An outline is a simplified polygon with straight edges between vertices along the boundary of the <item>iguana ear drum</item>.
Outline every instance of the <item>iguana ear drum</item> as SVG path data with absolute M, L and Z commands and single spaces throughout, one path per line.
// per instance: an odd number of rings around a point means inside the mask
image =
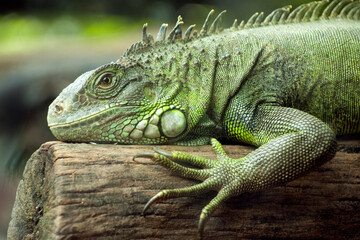
M 163 133 L 166 137 L 173 138 L 178 136 L 183 133 L 186 128 L 186 120 L 185 116 L 182 111 L 176 110 L 169 110 L 171 111 L 166 111 L 161 117 L 161 129 Z

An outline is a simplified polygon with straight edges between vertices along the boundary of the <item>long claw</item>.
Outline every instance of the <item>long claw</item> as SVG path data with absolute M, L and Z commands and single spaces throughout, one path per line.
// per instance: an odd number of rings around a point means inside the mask
M 155 203 L 159 201 L 165 196 L 163 192 L 164 191 L 162 191 L 158 193 L 149 200 L 144 207 L 144 208 L 142 212 L 142 216 L 145 216 L 145 213 L 148 208 Z
M 159 154 L 164 155 L 166 157 L 171 159 L 173 156 L 173 154 L 164 150 L 160 149 L 156 147 L 154 147 L 154 151 Z
M 221 189 L 223 190 L 220 190 L 216 197 L 211 200 L 209 204 L 204 207 L 201 213 L 198 227 L 198 231 L 201 238 L 205 225 L 205 224 L 208 220 L 211 214 L 223 204 L 226 200 L 232 196 L 232 194 L 227 190 Z
M 147 202 L 143 210 L 142 215 L 144 215 L 145 211 L 152 205 L 158 201 L 173 198 L 192 196 L 197 195 L 212 190 L 215 185 L 214 180 L 205 180 L 204 182 L 188 187 L 181 188 L 175 189 L 170 189 L 162 190 L 162 191 L 158 193 Z
M 204 216 L 203 213 L 201 213 L 198 227 L 198 233 L 201 240 L 203 236 L 204 226 L 205 228 L 205 223 L 207 222 L 208 218 L 208 216 Z
M 151 159 L 155 157 L 155 154 L 153 153 L 139 153 L 135 155 L 132 160 L 135 161 L 136 158 L 147 158 Z

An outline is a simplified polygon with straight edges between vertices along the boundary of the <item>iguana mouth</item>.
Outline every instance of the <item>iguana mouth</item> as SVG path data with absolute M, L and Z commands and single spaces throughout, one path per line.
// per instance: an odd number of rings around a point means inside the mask
M 50 123 L 47 125 L 51 128 L 58 127 L 69 126 L 73 124 L 75 124 L 81 122 L 85 120 L 88 120 L 89 118 L 93 118 L 97 116 L 97 115 L 101 115 L 102 113 L 107 111 L 112 108 L 108 108 L 101 111 L 97 112 L 93 114 L 88 115 L 84 117 L 70 121 L 62 123 L 56 123 L 52 124 Z
M 50 129 L 58 127 L 66 127 L 83 122 L 88 121 L 92 119 L 93 122 L 97 122 L 95 121 L 100 120 L 100 116 L 107 112 L 117 109 L 123 108 L 130 107 L 130 105 L 125 106 L 117 105 L 110 107 L 105 108 L 101 110 L 97 111 L 92 114 L 89 114 L 80 118 L 75 119 L 64 122 L 58 121 L 56 120 L 59 120 L 58 116 L 51 116 L 54 115 L 62 114 L 62 112 L 56 111 L 56 106 L 58 105 L 55 105 L 55 113 L 53 110 L 52 114 L 48 114 L 48 125 Z M 128 114 L 123 115 L 127 117 Z
M 99 142 L 108 142 L 110 141 L 126 143 L 132 143 L 136 141 L 147 143 L 157 143 L 166 141 L 166 139 L 172 139 L 177 137 L 184 133 L 187 127 L 186 117 L 182 111 L 168 106 L 155 109 L 141 120 L 137 118 L 130 120 L 127 118 L 134 115 L 134 111 L 126 109 L 127 106 L 112 106 L 81 118 L 75 119 L 71 121 L 51 123 L 54 119 L 48 118 L 49 127 L 53 134 L 60 140 L 78 142 L 75 132 L 81 132 L 85 135 L 94 134 L 98 136 L 97 140 L 93 139 L 90 141 Z M 104 128 L 100 126 L 107 126 L 106 122 L 116 122 L 115 126 L 108 128 Z M 99 132 L 96 129 L 102 128 L 103 129 Z M 95 133 L 91 133 L 93 128 Z M 117 114 L 113 114 L 115 110 Z M 105 115 L 110 115 L 110 118 Z M 122 121 L 122 120 L 127 119 L 129 120 Z M 80 140 L 84 141 L 85 138 Z

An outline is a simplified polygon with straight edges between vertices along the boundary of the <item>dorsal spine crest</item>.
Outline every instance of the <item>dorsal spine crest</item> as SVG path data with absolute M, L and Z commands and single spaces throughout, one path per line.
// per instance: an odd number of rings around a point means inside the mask
M 340 18 L 341 19 L 360 20 L 360 0 L 322 0 L 303 4 L 291 11 L 292 6 L 290 5 L 277 9 L 272 12 L 265 17 L 263 12 L 253 14 L 247 21 L 242 20 L 240 24 L 238 24 L 237 18 L 228 30 L 236 31 L 238 30 L 285 24 L 308 22 Z M 202 38 L 219 33 L 223 30 L 220 23 L 222 17 L 226 11 L 221 11 L 210 25 L 210 20 L 215 10 L 211 10 L 206 18 L 199 34 L 194 29 L 195 25 L 190 25 L 183 36 L 182 35 L 181 25 L 184 23 L 180 15 L 174 27 L 166 38 L 167 23 L 163 23 L 160 28 L 156 38 L 155 44 L 160 45 L 172 43 L 175 41 L 182 41 L 185 43 L 198 38 Z M 125 51 L 124 56 L 134 53 L 147 50 L 154 45 L 154 40 L 151 34 L 147 34 L 147 22 L 143 27 L 142 41 L 134 44 L 128 49 Z

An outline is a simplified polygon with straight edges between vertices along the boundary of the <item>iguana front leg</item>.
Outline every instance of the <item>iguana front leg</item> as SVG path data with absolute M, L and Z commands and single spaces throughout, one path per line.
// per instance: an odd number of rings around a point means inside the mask
M 158 150 L 154 153 L 139 154 L 135 157 L 147 157 L 184 177 L 204 181 L 199 184 L 189 187 L 163 190 L 156 195 L 145 205 L 144 212 L 152 204 L 160 200 L 179 197 L 195 195 L 211 190 L 217 190 L 219 194 L 204 207 L 200 216 L 199 227 L 199 234 L 203 232 L 204 224 L 210 215 L 228 198 L 247 192 L 253 192 L 288 182 L 296 178 L 334 156 L 336 148 L 335 134 L 327 125 L 318 119 L 300 110 L 290 108 L 269 106 L 258 107 L 251 123 L 253 145 L 261 146 L 245 157 L 238 159 L 229 158 L 218 141 L 212 138 L 212 144 L 217 154 L 218 162 L 194 156 L 181 152 L 175 152 L 169 153 Z M 177 163 L 178 161 L 190 163 L 203 169 L 196 169 L 185 167 Z M 233 133 L 233 137 L 241 138 L 241 131 Z M 244 123 L 228 122 L 232 124 L 244 126 Z

